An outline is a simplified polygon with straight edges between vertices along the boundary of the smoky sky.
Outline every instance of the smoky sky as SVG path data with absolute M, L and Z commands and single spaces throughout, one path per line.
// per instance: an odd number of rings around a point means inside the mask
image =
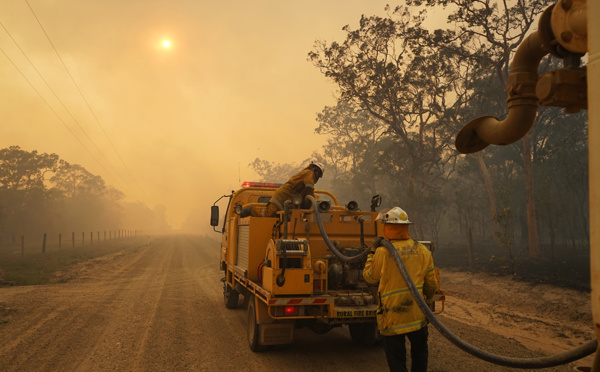
M 237 188 L 241 182 L 258 178 L 247 165 L 256 158 L 283 163 L 299 163 L 327 142 L 325 137 L 314 134 L 316 114 L 325 106 L 335 104 L 335 86 L 306 59 L 316 40 L 343 41 L 345 24 L 356 28 L 361 15 L 385 15 L 386 1 L 218 1 L 17 0 L 0 2 L 0 78 L 2 82 L 0 105 L 0 147 L 19 145 L 23 150 L 55 153 L 70 163 L 79 164 L 126 193 L 128 201 L 142 201 L 152 208 L 158 204 L 165 205 L 172 226 L 176 228 L 194 208 L 205 208 L 208 216 L 209 206 L 221 195 Z M 171 41 L 168 49 L 162 45 L 164 39 Z

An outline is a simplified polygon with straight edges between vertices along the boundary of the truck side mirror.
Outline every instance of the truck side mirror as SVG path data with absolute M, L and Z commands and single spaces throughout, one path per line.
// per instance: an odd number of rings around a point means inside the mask
M 211 206 L 211 213 L 210 222 L 211 226 L 218 226 L 219 224 L 219 207 L 217 206 Z

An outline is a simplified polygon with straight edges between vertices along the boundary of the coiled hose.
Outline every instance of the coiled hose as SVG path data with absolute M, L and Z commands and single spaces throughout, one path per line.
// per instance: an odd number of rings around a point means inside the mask
M 526 369 L 524 368 L 534 369 L 547 368 L 565 364 L 575 361 L 592 354 L 597 350 L 598 344 L 597 340 L 595 339 L 567 352 L 550 356 L 535 358 L 516 358 L 497 355 L 478 348 L 464 341 L 442 324 L 433 313 L 426 303 L 424 298 L 421 296 L 407 271 L 405 266 L 398 252 L 388 239 L 376 239 L 371 248 L 374 249 L 381 245 L 385 247 L 394 259 L 397 266 L 403 279 L 407 285 L 412 296 L 421 310 L 425 315 L 429 321 L 442 335 L 460 349 L 478 358 L 491 363 L 508 367 Z M 350 262 L 357 261 L 363 258 L 371 250 L 366 250 L 357 256 L 347 257 L 337 250 L 331 242 L 324 228 L 316 200 L 311 196 L 306 196 L 311 202 L 322 237 L 333 254 L 341 260 L 345 262 Z
M 478 358 L 495 364 L 515 368 L 528 368 L 535 369 L 552 367 L 565 364 L 582 358 L 592 354 L 596 351 L 598 344 L 596 339 L 567 352 L 546 357 L 532 358 L 515 358 L 496 355 L 476 347 L 465 342 L 447 328 L 440 322 L 427 305 L 424 299 L 419 293 L 414 283 L 408 273 L 398 252 L 388 239 L 382 239 L 381 243 L 393 257 L 403 279 L 408 286 L 410 292 L 419 307 L 433 325 L 445 338 L 464 351 Z

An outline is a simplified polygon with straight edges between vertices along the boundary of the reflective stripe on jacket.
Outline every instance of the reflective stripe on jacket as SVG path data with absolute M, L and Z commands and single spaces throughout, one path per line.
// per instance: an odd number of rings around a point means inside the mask
M 368 283 L 380 283 L 378 287 L 380 302 L 377 314 L 377 319 L 379 331 L 383 335 L 403 334 L 417 330 L 426 325 L 426 318 L 414 300 L 397 267 L 394 260 L 385 247 L 378 247 L 374 255 L 370 253 L 363 271 L 363 276 Z M 432 299 L 434 294 L 438 287 L 434 272 L 433 259 L 429 250 L 423 245 L 411 239 L 395 240 L 392 243 L 400 255 L 409 274 L 420 293 L 428 300 Z

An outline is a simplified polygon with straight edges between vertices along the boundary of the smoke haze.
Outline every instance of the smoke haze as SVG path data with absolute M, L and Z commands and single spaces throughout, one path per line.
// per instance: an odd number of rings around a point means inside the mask
M 193 210 L 200 208 L 206 211 L 206 225 L 198 226 L 199 233 L 208 230 L 208 207 L 220 196 L 239 186 L 239 182 L 257 178 L 247 165 L 257 157 L 278 162 L 300 162 L 325 143 L 325 139 L 314 134 L 316 113 L 335 102 L 333 95 L 335 88 L 306 58 L 315 40 L 343 40 L 343 25 L 357 26 L 361 14 L 384 14 L 385 1 L 315 1 L 293 2 L 263 1 L 125 1 L 29 0 L 4 2 L 0 6 L 0 78 L 3 82 L 0 103 L 0 148 L 19 145 L 24 150 L 57 154 L 70 163 L 79 164 L 127 194 L 126 200 L 144 202 L 151 208 L 164 204 L 171 225 L 177 229 Z M 170 48 L 163 47 L 163 40 L 170 40 Z

